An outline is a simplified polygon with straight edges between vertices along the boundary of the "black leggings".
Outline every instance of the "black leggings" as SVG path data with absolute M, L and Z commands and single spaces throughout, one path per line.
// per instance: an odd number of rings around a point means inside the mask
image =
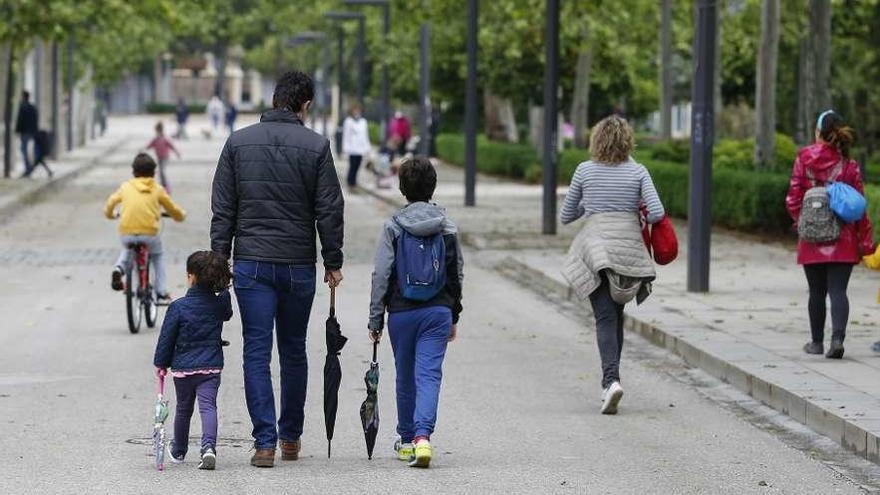
M 808 310 L 810 322 L 812 341 L 818 343 L 823 342 L 826 316 L 826 296 L 830 296 L 831 303 L 832 339 L 844 340 L 849 313 L 849 303 L 847 295 L 847 287 L 854 265 L 845 263 L 821 263 L 819 264 L 805 264 L 804 268 L 809 288 L 809 295 Z

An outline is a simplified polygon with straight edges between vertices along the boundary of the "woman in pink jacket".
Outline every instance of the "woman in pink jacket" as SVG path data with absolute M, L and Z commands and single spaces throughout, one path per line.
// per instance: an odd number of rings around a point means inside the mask
M 827 243 L 813 243 L 802 240 L 798 242 L 797 263 L 803 265 L 809 288 L 808 309 L 812 339 L 803 347 L 807 354 L 822 354 L 824 350 L 824 331 L 826 316 L 826 297 L 830 296 L 831 304 L 832 336 L 827 358 L 840 359 L 844 352 L 843 344 L 849 313 L 847 287 L 853 267 L 859 263 L 863 256 L 874 252 L 872 228 L 866 213 L 859 221 L 841 225 L 840 237 L 835 241 Z M 813 187 L 835 181 L 844 182 L 864 194 L 862 179 L 859 166 L 849 155 L 854 139 L 853 131 L 837 113 L 829 110 L 821 114 L 817 122 L 815 143 L 800 150 L 795 161 L 786 202 L 787 210 L 797 225 L 805 193 Z

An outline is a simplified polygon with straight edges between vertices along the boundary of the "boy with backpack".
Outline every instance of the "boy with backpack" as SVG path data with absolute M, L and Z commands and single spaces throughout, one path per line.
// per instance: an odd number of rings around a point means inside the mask
M 386 309 L 388 313 L 389 334 L 395 358 L 399 440 L 394 444 L 399 459 L 408 462 L 410 466 L 428 468 L 432 457 L 430 438 L 435 426 L 446 345 L 455 339 L 461 310 L 463 262 L 455 224 L 447 217 L 445 209 L 430 202 L 436 187 L 437 178 L 435 169 L 426 157 L 416 157 L 402 164 L 399 174 L 400 190 L 410 204 L 386 221 L 378 246 L 373 274 L 369 326 L 371 337 L 375 342 L 381 338 Z

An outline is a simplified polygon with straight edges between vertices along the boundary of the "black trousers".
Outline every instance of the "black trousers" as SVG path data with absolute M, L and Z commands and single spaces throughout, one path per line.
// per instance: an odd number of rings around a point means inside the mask
M 363 157 L 362 155 L 349 155 L 349 167 L 347 177 L 347 185 L 354 188 L 357 184 L 357 176 Z
M 590 295 L 590 299 L 596 323 L 597 340 L 603 372 L 602 387 L 607 388 L 613 382 L 620 381 L 619 366 L 623 345 L 624 305 L 616 303 L 611 296 L 609 284 L 606 275 L 602 272 L 600 286 Z
M 824 330 L 826 318 L 826 298 L 830 296 L 831 304 L 832 339 L 844 340 L 849 313 L 849 303 L 847 295 L 848 284 L 854 265 L 846 263 L 803 264 L 809 288 L 808 312 L 809 316 L 812 340 L 813 342 L 820 343 L 824 341 Z

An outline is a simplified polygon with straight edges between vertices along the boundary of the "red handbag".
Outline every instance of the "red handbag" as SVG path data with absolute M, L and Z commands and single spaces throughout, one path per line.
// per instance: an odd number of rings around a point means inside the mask
M 665 265 L 670 263 L 676 259 L 678 252 L 678 243 L 674 228 L 668 216 L 665 216 L 661 221 L 651 226 L 651 245 L 655 262 L 660 265 Z
M 651 255 L 656 263 L 660 265 L 666 265 L 677 259 L 678 249 L 678 243 L 674 228 L 668 216 L 666 216 L 658 223 L 651 225 L 647 222 L 647 210 L 643 205 L 640 209 L 641 214 L 640 217 L 642 229 L 642 236 L 649 254 Z

